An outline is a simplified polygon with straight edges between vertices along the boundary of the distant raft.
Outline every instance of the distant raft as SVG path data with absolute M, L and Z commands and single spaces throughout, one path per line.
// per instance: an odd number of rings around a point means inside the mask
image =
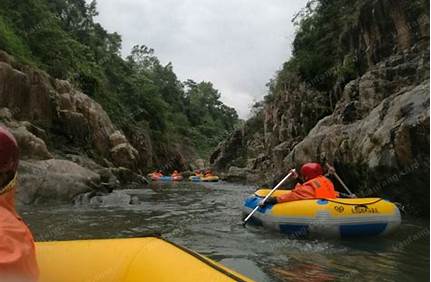
M 290 235 L 301 237 L 312 235 L 323 237 L 344 237 L 367 236 L 377 236 L 386 235 L 392 232 L 398 228 L 401 222 L 401 216 L 398 207 L 392 202 L 379 198 L 366 198 L 344 199 L 339 198 L 335 199 L 322 199 L 302 200 L 270 205 L 263 208 L 259 208 L 250 220 L 250 222 L 259 225 Z M 260 189 L 253 195 L 245 200 L 243 211 L 243 215 L 248 215 L 270 191 L 269 189 Z M 272 196 L 279 196 L 286 193 L 291 193 L 287 190 L 280 190 L 275 192 Z
M 217 176 L 190 176 L 189 179 L 190 181 L 195 182 L 217 182 L 219 181 L 219 177 Z
M 151 180 L 154 181 L 181 181 L 183 180 L 183 176 L 179 175 L 177 176 L 151 176 Z
M 175 281 L 182 282 L 205 281 L 252 281 L 252 280 L 194 252 L 158 237 L 147 237 L 143 238 L 90 240 L 47 242 L 36 242 L 37 259 L 40 270 L 40 282 L 66 282 L 89 281 L 119 282 L 150 281 Z

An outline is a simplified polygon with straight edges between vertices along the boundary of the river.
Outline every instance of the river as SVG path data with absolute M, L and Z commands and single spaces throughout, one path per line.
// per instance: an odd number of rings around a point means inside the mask
M 136 237 L 160 232 L 163 237 L 194 250 L 258 281 L 429 281 L 429 221 L 411 218 L 403 218 L 403 222 L 399 230 L 391 236 L 383 238 L 363 238 L 344 240 L 326 240 L 289 239 L 280 234 L 269 231 L 261 227 L 248 226 L 244 229 L 241 224 L 241 208 L 243 200 L 254 191 L 256 187 L 225 183 L 211 183 L 200 185 L 185 182 L 181 183 L 155 183 L 150 186 L 116 191 L 99 203 L 72 205 L 36 205 L 19 207 L 22 216 L 30 226 L 37 241 L 101 238 Z M 135 204 L 129 204 L 131 196 Z

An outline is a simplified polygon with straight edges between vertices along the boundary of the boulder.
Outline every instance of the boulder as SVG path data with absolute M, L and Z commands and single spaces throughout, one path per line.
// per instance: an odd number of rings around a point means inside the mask
M 127 143 L 123 143 L 118 145 L 111 149 L 111 158 L 113 162 L 116 166 L 120 166 L 129 168 L 133 169 L 136 167 L 137 163 L 137 159 L 139 154 L 137 150 Z
M 59 128 L 58 132 L 61 132 L 62 135 L 66 137 L 74 143 L 74 144 L 85 145 L 91 142 L 91 130 L 88 121 L 82 113 L 66 110 L 59 110 L 58 113 L 58 119 L 57 121 L 61 130 Z
M 20 157 L 24 159 L 33 159 L 44 160 L 53 158 L 52 154 L 49 152 L 45 143 L 43 140 L 37 137 L 32 133 L 28 131 L 26 127 L 22 126 L 14 127 L 9 127 L 10 123 L 9 126 L 7 126 L 16 139 L 18 143 L 20 150 Z
M 0 111 L 0 121 L 6 122 L 10 122 L 11 121 L 13 116 L 11 112 L 8 108 L 1 108 Z
M 131 183 L 138 184 L 147 184 L 148 180 L 144 177 L 143 176 L 136 173 L 131 170 L 124 167 L 119 167 L 117 168 L 110 168 L 109 171 L 111 173 L 123 184 L 133 184 Z
M 121 132 L 117 130 L 112 134 L 110 135 L 109 140 L 110 138 L 111 146 L 114 147 L 115 147 L 119 145 L 128 143 L 127 139 Z
M 140 202 L 139 198 L 135 195 L 130 195 L 122 191 L 113 191 L 112 193 L 92 192 L 82 194 L 76 197 L 74 201 L 75 206 L 82 206 L 103 207 L 126 207 L 130 205 L 138 205 Z
M 247 175 L 248 171 L 247 168 L 243 168 L 232 166 L 231 166 L 228 171 L 224 178 L 226 178 L 223 180 L 234 182 L 245 182 L 247 179 Z
M 88 157 L 82 155 L 66 154 L 64 157 L 68 160 L 73 162 L 83 167 L 92 171 L 97 171 L 101 170 L 106 168 L 97 163 L 92 159 Z
M 74 197 L 78 195 L 98 188 L 100 183 L 100 176 L 97 174 L 70 161 L 55 159 L 38 161 L 34 160 L 20 162 L 18 179 L 17 200 L 22 203 L 28 204 L 33 203 L 39 203 L 47 201 L 66 202 L 71 202 Z
M 96 196 L 90 199 L 90 205 L 95 206 L 100 206 L 107 207 L 111 206 L 122 207 L 130 205 L 132 202 L 132 198 L 129 194 L 123 193 L 119 191 L 113 191 L 115 192 L 111 193 L 101 196 Z

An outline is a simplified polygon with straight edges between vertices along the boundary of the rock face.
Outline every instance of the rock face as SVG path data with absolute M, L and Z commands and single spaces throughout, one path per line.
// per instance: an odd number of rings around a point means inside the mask
M 50 160 L 34 161 L 21 161 L 19 171 L 17 201 L 23 203 L 28 204 L 32 203 L 52 200 L 59 201 L 71 202 L 74 197 L 80 194 L 91 191 L 100 184 L 100 176 L 97 174 L 70 161 L 51 159 Z
M 14 58 L 0 50 L 0 125 L 9 128 L 19 143 L 21 159 L 26 161 L 20 168 L 20 174 L 23 179 L 21 187 L 21 202 L 30 203 L 47 199 L 54 199 L 56 194 L 59 200 L 70 199 L 73 195 L 91 190 L 99 192 L 121 187 L 119 183 L 146 183 L 146 179 L 141 175 L 156 163 L 167 164 L 160 169 L 171 171 L 175 169 L 184 170 L 190 169 L 189 164 L 196 154 L 187 144 L 178 144 L 169 147 L 152 141 L 146 129 L 146 123 L 120 124 L 121 130 L 114 125 L 100 104 L 74 87 L 67 81 L 54 79 L 41 70 L 18 63 Z M 42 172 L 52 168 L 52 163 L 64 166 L 70 165 L 73 175 L 51 171 Z M 81 172 L 87 176 L 88 171 L 94 172 L 90 182 L 79 176 Z M 46 175 L 51 176 L 50 180 L 44 180 Z M 192 158 L 187 160 L 184 156 Z M 95 181 L 97 175 L 100 179 Z M 75 180 L 76 186 L 72 185 Z
M 23 66 L 15 68 L 12 59 L 3 54 L 0 66 L 0 107 L 7 108 L 11 114 L 9 118 L 19 121 L 29 121 L 31 126 L 39 128 L 45 133 L 45 137 L 50 137 L 45 141 L 54 148 L 60 144 L 71 147 L 86 148 L 92 150 L 101 158 L 106 158 L 112 161 L 114 165 L 127 167 L 131 169 L 135 169 L 138 156 L 137 150 L 133 148 L 125 137 L 119 138 L 120 132 L 116 130 L 108 116 L 101 106 L 89 97 L 73 88 L 67 81 L 53 79 L 41 71 Z M 25 133 L 23 129 L 14 130 L 21 136 L 23 141 L 20 145 L 38 147 L 42 146 L 41 142 Z M 27 142 L 22 138 L 32 138 L 34 142 Z M 114 148 L 121 145 L 121 149 Z M 32 147 L 27 151 L 34 151 Z M 113 137 L 115 143 L 111 142 Z M 44 157 L 49 157 L 45 153 Z
M 42 71 L 16 63 L 12 57 L 0 50 L 0 125 L 8 128 L 16 138 L 20 148 L 20 157 L 22 161 L 19 170 L 19 176 L 18 201 L 22 203 L 42 202 L 49 200 L 70 201 L 78 194 L 93 191 L 110 191 L 114 188 L 119 187 L 119 179 L 122 183 L 131 182 L 143 183 L 144 179 L 136 173 L 147 154 L 142 155 L 131 144 L 122 132 L 115 128 L 107 114 L 99 104 L 89 97 L 71 86 L 69 82 L 54 79 Z
M 52 154 L 48 150 L 46 145 L 44 141 L 40 138 L 31 133 L 25 125 L 21 124 L 17 127 L 10 123 L 9 122 L 9 127 L 12 133 L 15 137 L 20 147 L 20 153 L 22 158 L 26 158 L 39 159 L 41 160 L 53 158 Z
M 403 10 L 402 1 L 379 1 L 367 1 L 361 9 L 358 21 L 340 40 L 341 46 L 357 56 L 356 63 L 361 71 L 356 79 L 334 84 L 334 89 L 327 94 L 313 90 L 309 82 L 305 82 L 293 75 L 286 81 L 284 90 L 266 103 L 260 112 L 217 148 L 211 158 L 212 167 L 226 172 L 233 166 L 247 167 L 261 182 L 271 182 L 286 173 L 287 169 L 309 161 L 332 162 L 341 176 L 354 191 L 362 196 L 387 196 L 406 205 L 410 212 L 426 216 L 429 209 L 429 32 L 429 17 L 426 13 L 414 19 L 407 11 Z M 322 97 L 330 97 L 332 108 L 321 107 L 327 101 L 321 101 Z

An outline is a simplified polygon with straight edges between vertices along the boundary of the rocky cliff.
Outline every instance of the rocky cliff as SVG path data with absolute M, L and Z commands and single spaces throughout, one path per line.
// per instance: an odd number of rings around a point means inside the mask
M 379 1 L 362 1 L 356 19 L 338 38 L 338 44 L 348 55 L 340 59 L 340 68 L 348 60 L 354 65 L 355 77 L 339 77 L 328 91 L 317 90 L 314 84 L 337 73 L 339 69 L 332 69 L 317 76 L 312 81 L 305 81 L 293 72 L 276 79 L 284 86 L 268 100 L 257 114 L 216 149 L 211 158 L 213 167 L 235 177 L 251 181 L 271 182 L 283 175 L 287 169 L 308 161 L 330 162 L 334 164 L 340 175 L 355 192 L 364 196 L 387 196 L 406 205 L 410 212 L 424 215 L 428 214 L 429 204 L 429 11 L 413 11 L 405 8 L 405 1 Z
M 71 86 L 69 82 L 52 78 L 44 72 L 36 68 L 16 62 L 13 57 L 0 50 L 0 124 L 10 129 L 19 143 L 21 156 L 19 200 L 27 204 L 52 199 L 69 201 L 77 195 L 89 191 L 110 191 L 121 183 L 132 182 L 142 183 L 144 179 L 139 175 L 151 165 L 153 158 L 153 146 L 147 133 L 140 128 L 130 129 L 129 138 L 111 122 L 110 118 L 101 106 L 91 98 Z M 176 166 L 186 166 L 187 162 L 179 151 L 168 150 L 164 148 L 167 158 L 162 155 L 157 156 Z

